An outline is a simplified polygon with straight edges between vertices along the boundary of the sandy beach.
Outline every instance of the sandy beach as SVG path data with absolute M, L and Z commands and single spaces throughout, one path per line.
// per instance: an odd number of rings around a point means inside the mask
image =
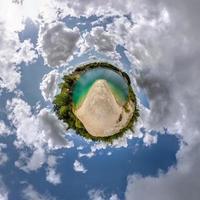
M 93 85 L 89 91 L 86 98 L 80 106 L 75 112 L 76 117 L 81 121 L 88 132 L 92 135 L 98 137 L 105 137 L 110 136 L 118 132 L 123 128 L 124 128 L 129 121 L 133 114 L 134 110 L 134 104 L 132 101 L 128 102 L 128 108 L 129 112 L 125 111 L 124 107 L 118 104 L 109 86 L 108 85 L 107 81 L 102 79 L 103 80 L 97 80 Z

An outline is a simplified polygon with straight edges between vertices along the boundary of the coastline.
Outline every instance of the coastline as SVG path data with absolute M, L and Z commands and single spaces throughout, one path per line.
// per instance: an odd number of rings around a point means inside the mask
M 82 104 L 74 113 L 79 120 L 84 124 L 84 126 L 88 132 L 92 135 L 96 137 L 105 137 L 110 136 L 114 134 L 126 126 L 134 111 L 133 105 L 132 107 L 128 101 L 129 106 L 129 112 L 125 112 L 123 105 L 118 104 L 118 103 L 109 86 L 108 85 L 107 81 L 103 80 L 97 80 L 88 93 L 87 97 L 86 98 Z

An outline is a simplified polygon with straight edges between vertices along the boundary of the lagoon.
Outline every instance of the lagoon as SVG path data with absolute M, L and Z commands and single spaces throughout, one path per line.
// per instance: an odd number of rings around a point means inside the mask
M 129 91 L 127 81 L 123 76 L 111 69 L 100 67 L 98 67 L 94 69 L 89 69 L 89 70 L 80 75 L 80 77 L 75 84 L 73 90 L 72 100 L 76 108 L 80 106 L 80 105 L 84 100 L 88 92 L 94 83 L 98 80 L 106 80 L 118 103 L 122 105 L 123 105 L 128 101 Z

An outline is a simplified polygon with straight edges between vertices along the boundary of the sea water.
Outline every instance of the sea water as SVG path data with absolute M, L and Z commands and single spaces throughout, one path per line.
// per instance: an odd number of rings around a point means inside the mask
M 73 90 L 73 94 L 72 98 L 76 108 L 77 107 L 84 101 L 84 100 L 88 92 L 92 86 L 95 82 L 96 81 L 100 79 L 106 80 L 110 88 L 116 99 L 120 104 L 124 104 L 127 102 L 128 98 L 128 86 L 127 82 L 123 76 L 111 69 L 100 67 L 99 68 L 91 69 L 82 74 L 75 84 Z

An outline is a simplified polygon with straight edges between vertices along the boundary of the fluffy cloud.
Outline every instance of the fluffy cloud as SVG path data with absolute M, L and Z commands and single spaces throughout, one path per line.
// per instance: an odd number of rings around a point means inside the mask
M 6 19 L 2 19 L 0 15 L 0 88 L 3 88 L 8 90 L 9 91 L 13 91 L 17 86 L 20 82 L 21 78 L 21 76 L 18 65 L 22 62 L 24 62 L 27 64 L 34 61 L 37 57 L 37 55 L 32 45 L 29 40 L 25 40 L 24 42 L 20 42 L 17 32 L 14 31 L 17 29 L 11 29 L 6 22 Z
M 7 109 L 9 114 L 8 117 L 11 122 L 14 126 L 16 130 L 17 141 L 18 147 L 25 145 L 31 147 L 39 148 L 47 143 L 49 148 L 56 148 L 65 147 L 69 148 L 73 146 L 73 143 L 64 138 L 65 130 L 65 125 L 59 120 L 57 118 L 54 114 L 50 113 L 47 109 L 43 109 L 36 115 L 32 114 L 31 108 L 26 102 L 19 98 L 14 98 L 7 103 Z
M 44 76 L 40 85 L 40 89 L 42 93 L 42 95 L 46 101 L 48 100 L 53 101 L 53 99 L 56 94 L 58 87 L 57 89 L 57 84 L 59 83 L 57 83 L 59 76 L 59 74 L 57 70 L 54 70 Z
M 20 49 L 19 49 L 17 54 L 16 57 L 16 63 L 20 63 L 23 62 L 27 65 L 27 64 L 35 62 L 37 60 L 38 56 L 35 49 L 34 50 L 34 45 L 29 41 L 31 40 L 24 40 L 20 45 Z
M 3 182 L 2 179 L 2 177 L 0 177 L 0 200 L 8 200 L 8 195 L 9 193 L 7 188 Z
M 35 171 L 42 167 L 44 163 L 45 165 L 45 162 L 48 166 L 46 169 L 46 180 L 51 183 L 55 185 L 60 184 L 61 182 L 61 176 L 60 174 L 56 172 L 56 166 L 57 164 L 56 157 L 51 155 L 47 156 L 44 150 L 42 149 L 36 149 L 32 154 L 31 156 L 27 153 L 23 151 L 20 152 L 19 160 L 15 161 L 15 166 L 28 173 L 32 171 Z
M 39 149 L 34 150 L 31 156 L 31 157 L 26 153 L 22 151 L 20 152 L 20 156 L 18 160 L 16 161 L 15 162 L 15 166 L 26 172 L 34 171 L 39 169 L 45 163 L 46 159 L 45 151 L 43 149 L 39 148 Z
M 127 200 L 132 200 L 133 198 L 138 199 L 151 200 L 156 199 L 169 200 L 167 199 L 185 200 L 190 199 L 195 200 L 199 200 L 199 194 L 200 184 L 199 179 L 200 173 L 199 168 L 200 164 L 199 160 L 200 150 L 199 135 L 195 135 L 197 136 L 193 139 L 198 139 L 193 143 L 189 145 L 182 147 L 181 151 L 179 151 L 177 155 L 178 163 L 176 167 L 171 167 L 167 173 L 168 174 L 160 174 L 159 177 L 141 177 L 136 175 L 132 175 L 128 177 L 128 183 L 125 195 Z
M 85 169 L 84 165 L 77 160 L 76 159 L 73 165 L 75 171 L 85 173 L 87 172 L 87 169 Z
M 53 196 L 41 194 L 35 190 L 35 189 L 32 185 L 28 185 L 22 192 L 23 198 L 25 200 L 54 200 L 57 198 L 51 197 Z
M 39 114 L 38 116 L 39 126 L 39 130 L 41 130 L 45 137 L 48 142 L 49 147 L 56 148 L 63 147 L 70 148 L 74 146 L 73 142 L 69 141 L 66 141 L 68 140 L 64 138 L 64 134 L 66 133 L 66 124 L 65 124 L 56 117 L 55 114 L 50 113 L 47 109 L 42 109 Z
M 157 135 L 152 135 L 148 133 L 146 133 L 143 139 L 143 144 L 144 142 L 145 146 L 151 146 L 149 145 L 153 144 L 157 143 Z
M 14 90 L 16 87 L 16 86 L 20 81 L 21 76 L 17 69 L 16 65 L 15 64 L 15 60 L 13 59 L 13 55 L 15 55 L 18 48 L 19 48 L 20 44 L 19 45 L 19 40 L 16 33 L 9 33 L 9 31 L 7 31 L 4 23 L 0 21 L 1 26 L 0 27 L 0 73 L 0 88 L 5 88 L 9 90 L 10 91 Z
M 90 33 L 88 33 L 84 36 L 85 42 L 85 44 L 81 46 L 82 48 L 82 52 L 86 51 L 92 47 L 95 48 L 96 51 L 101 52 L 108 56 L 109 56 L 114 59 L 118 59 L 119 57 L 116 51 L 115 51 L 117 43 L 115 36 L 103 29 L 105 28 L 102 27 L 96 27 L 92 29 Z
M 53 168 L 49 168 L 47 171 L 47 173 L 46 180 L 51 183 L 55 185 L 62 183 L 61 182 L 61 177 L 59 173 L 56 173 L 55 169 Z
M 8 128 L 5 124 L 1 119 L 0 121 L 0 135 L 10 135 L 11 133 L 10 128 L 9 130 L 9 126 Z
M 48 158 L 47 162 L 48 166 L 48 168 L 46 172 L 46 180 L 51 183 L 55 185 L 60 184 L 61 182 L 61 176 L 58 172 L 57 174 L 55 168 L 57 164 L 56 157 L 51 155 Z
M 91 149 L 91 153 L 93 153 L 97 151 L 102 149 L 106 149 L 107 147 L 116 148 L 126 148 L 128 145 L 128 139 L 132 139 L 134 137 L 141 138 L 142 136 L 141 132 L 137 130 L 136 129 L 136 133 L 134 133 L 131 131 L 127 131 L 126 134 L 125 134 L 121 137 L 117 139 L 113 140 L 113 142 L 111 143 L 106 143 L 101 141 L 99 142 L 94 143 L 90 148 Z
M 8 157 L 6 153 L 4 153 L 0 152 L 0 165 L 4 165 L 8 160 Z
M 116 195 L 118 194 L 112 194 L 109 198 L 107 195 L 106 196 L 102 190 L 95 190 L 93 189 L 88 192 L 89 198 L 91 200 L 107 200 L 105 199 L 112 200 L 119 200 L 118 196 Z
M 46 64 L 50 66 L 59 66 L 65 64 L 68 59 L 72 58 L 74 51 L 77 47 L 78 46 L 76 46 L 80 36 L 78 28 L 72 29 L 67 28 L 64 23 L 60 22 L 52 24 L 46 25 L 45 26 L 41 28 L 39 36 L 38 48 L 44 58 Z
M 25 144 L 28 146 L 40 146 L 42 139 L 43 136 L 42 135 L 38 129 L 38 123 L 36 117 L 37 116 L 32 115 L 31 108 L 26 102 L 19 98 L 15 98 L 10 101 L 7 102 L 8 117 L 9 119 L 16 129 L 16 133 L 17 139 L 21 144 Z

